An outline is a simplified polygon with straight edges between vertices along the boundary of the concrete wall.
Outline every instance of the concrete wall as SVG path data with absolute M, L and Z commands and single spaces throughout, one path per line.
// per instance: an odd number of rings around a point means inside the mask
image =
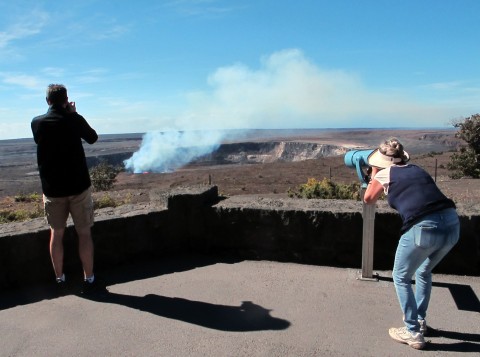
M 95 243 L 95 262 L 97 271 L 107 270 L 120 265 L 148 259 L 157 259 L 172 254 L 190 252 L 230 256 L 245 259 L 260 259 L 354 268 L 361 268 L 362 240 L 362 206 L 360 202 L 331 200 L 307 200 L 279 198 L 272 196 L 237 196 L 224 200 L 218 196 L 217 186 L 184 188 L 169 192 L 152 192 L 153 201 L 149 204 L 133 206 L 129 205 L 99 211 L 92 231 Z M 49 254 L 49 231 L 43 218 L 25 222 L 0 225 L 0 289 L 53 280 L 53 274 Z M 463 275 L 480 275 L 480 214 L 477 206 L 465 208 L 459 207 L 461 218 L 461 238 L 459 243 L 437 268 L 435 272 Z M 377 208 L 375 227 L 374 269 L 391 271 L 401 223 L 398 215 L 381 202 Z M 67 274 L 81 275 L 81 268 L 76 245 L 78 240 L 70 221 L 65 238 L 65 270 Z

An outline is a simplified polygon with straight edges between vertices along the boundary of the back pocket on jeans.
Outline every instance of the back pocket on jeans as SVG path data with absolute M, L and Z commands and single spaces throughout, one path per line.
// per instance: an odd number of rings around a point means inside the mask
M 427 225 L 417 225 L 413 227 L 414 233 L 414 241 L 416 246 L 422 248 L 432 248 L 435 244 L 437 234 L 437 226 L 433 225 Z

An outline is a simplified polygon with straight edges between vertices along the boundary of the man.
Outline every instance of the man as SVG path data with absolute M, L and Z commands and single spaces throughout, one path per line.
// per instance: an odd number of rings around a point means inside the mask
M 35 117 L 31 124 L 34 139 L 37 145 L 37 161 L 42 187 L 45 213 L 51 231 L 50 238 L 50 253 L 57 284 L 61 291 L 65 289 L 65 276 L 63 272 L 63 260 L 64 256 L 63 241 L 67 218 L 71 214 L 79 240 L 79 255 L 83 266 L 84 278 L 82 293 L 86 294 L 97 291 L 101 288 L 95 278 L 93 270 L 94 250 L 91 234 L 91 228 L 93 224 L 93 203 L 91 191 L 91 183 L 85 155 L 81 139 L 92 145 L 98 138 L 96 131 L 90 127 L 86 120 L 76 112 L 75 102 L 68 102 L 67 88 L 60 84 L 50 84 L 46 92 L 46 100 L 49 108 L 46 114 Z

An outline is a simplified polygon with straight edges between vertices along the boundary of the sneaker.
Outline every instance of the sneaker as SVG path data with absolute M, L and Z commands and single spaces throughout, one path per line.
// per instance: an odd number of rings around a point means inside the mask
M 57 296 L 64 296 L 68 294 L 67 284 L 66 282 L 61 280 L 57 280 L 55 283 L 55 291 Z
M 426 345 L 423 335 L 419 332 L 410 332 L 405 326 L 400 328 L 390 328 L 389 333 L 390 337 L 396 341 L 402 343 L 407 344 L 413 348 L 418 349 L 423 349 Z
M 84 281 L 82 287 L 81 294 L 84 295 L 88 295 L 103 296 L 107 294 L 108 292 L 107 288 L 106 288 L 105 284 L 97 279 L 95 279 L 94 282 L 90 283 L 88 281 Z
M 426 320 L 422 319 L 424 320 L 418 320 L 418 321 L 420 325 L 420 333 L 424 336 L 426 336 L 428 328 L 427 329 L 427 325 Z

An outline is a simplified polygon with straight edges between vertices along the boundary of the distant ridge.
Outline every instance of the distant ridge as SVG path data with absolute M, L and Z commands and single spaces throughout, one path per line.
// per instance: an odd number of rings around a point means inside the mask
M 419 131 L 438 131 L 455 132 L 456 128 L 434 127 L 421 127 L 417 128 L 407 127 L 399 127 L 395 128 L 316 128 L 282 129 L 235 129 L 221 130 L 227 134 L 227 136 L 237 136 L 240 138 L 245 136 L 249 137 L 259 135 L 266 138 L 278 136 L 280 134 L 283 136 L 291 136 L 289 135 L 299 136 L 318 134 L 322 134 L 336 132 L 361 132 L 370 131 L 378 132 Z M 128 140 L 141 140 L 143 136 L 147 132 L 137 132 L 135 133 L 98 134 L 101 140 L 123 139 Z M 28 137 L 24 138 L 0 139 L 0 144 L 32 142 L 34 138 Z

